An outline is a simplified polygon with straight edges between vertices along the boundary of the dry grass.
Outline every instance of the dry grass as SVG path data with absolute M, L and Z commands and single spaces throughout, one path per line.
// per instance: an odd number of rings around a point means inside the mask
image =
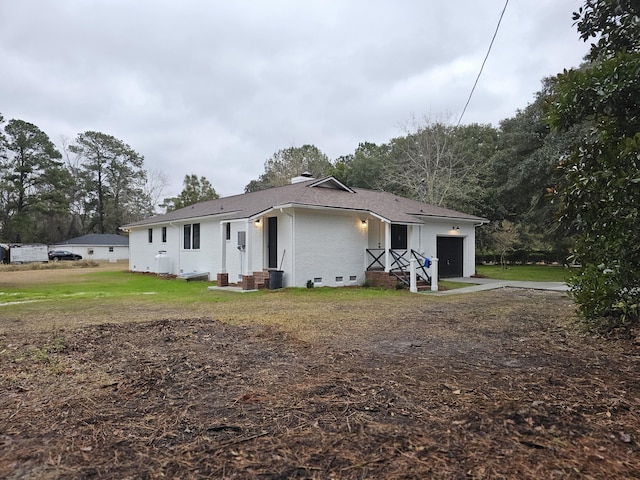
M 64 311 L 30 311 L 60 325 L 39 331 L 21 330 L 18 324 L 0 334 L 0 425 L 0 476 L 7 478 L 159 478 L 287 479 L 534 478 L 568 479 L 639 478 L 640 398 L 640 345 L 630 331 L 627 336 L 609 340 L 586 335 L 573 324 L 573 307 L 565 294 L 506 289 L 444 299 L 399 293 L 361 301 L 342 301 L 336 297 L 286 292 L 233 296 L 225 301 L 176 306 L 159 303 L 95 302 L 65 322 Z M 23 309 L 18 320 L 32 326 Z

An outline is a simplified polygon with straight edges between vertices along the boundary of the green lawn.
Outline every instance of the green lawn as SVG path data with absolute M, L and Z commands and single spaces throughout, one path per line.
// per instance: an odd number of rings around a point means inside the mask
M 82 275 L 66 278 L 62 275 L 56 281 L 35 279 L 27 284 L 13 285 L 0 283 L 0 303 L 7 304 L 30 302 L 63 302 L 68 305 L 93 299 L 112 301 L 138 301 L 146 303 L 173 304 L 183 304 L 227 302 L 260 303 L 259 297 L 279 295 L 297 301 L 307 299 L 313 301 L 365 300 L 375 298 L 385 298 L 397 295 L 394 289 L 366 288 L 289 288 L 281 290 L 263 290 L 246 294 L 240 294 L 219 290 L 209 291 L 207 287 L 216 283 L 196 281 L 188 282 L 175 279 L 163 279 L 154 275 L 148 275 L 118 271 L 88 271 Z
M 505 280 L 538 281 L 547 281 L 566 282 L 571 272 L 569 269 L 561 266 L 535 265 L 511 265 L 504 268 L 499 265 L 476 265 L 476 275 L 492 279 Z
M 406 290 L 371 288 L 291 288 L 244 293 L 208 289 L 210 282 L 189 282 L 121 271 L 83 271 L 73 274 L 59 270 L 54 276 L 35 273 L 27 279 L 12 276 L 12 272 L 0 276 L 0 337 L 8 332 L 49 331 L 107 323 L 121 323 L 179 319 L 209 318 L 236 325 L 253 325 L 284 326 L 302 339 L 306 340 L 330 334 L 335 323 L 348 320 L 351 325 L 366 325 L 374 321 L 387 321 L 390 316 L 424 307 L 425 301 L 447 303 L 450 299 L 415 295 Z

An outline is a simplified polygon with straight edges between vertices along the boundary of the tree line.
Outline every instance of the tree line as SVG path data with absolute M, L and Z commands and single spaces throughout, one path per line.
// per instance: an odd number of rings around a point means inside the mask
M 79 134 L 72 143 L 64 144 L 61 152 L 40 128 L 24 120 L 11 119 L 0 132 L 0 240 L 5 242 L 52 243 L 87 233 L 117 233 L 120 225 L 150 216 L 154 211 L 153 202 L 154 188 L 144 167 L 144 158 L 128 145 L 115 137 L 99 132 L 89 131 Z M 5 123 L 0 114 L 0 125 Z
M 568 152 L 573 132 L 554 132 L 547 124 L 543 106 L 551 99 L 550 80 L 545 80 L 542 89 L 531 104 L 516 113 L 514 117 L 502 120 L 498 127 L 480 124 L 454 125 L 444 120 L 420 119 L 406 128 L 404 134 L 385 143 L 361 142 L 354 152 L 332 161 L 313 144 L 279 150 L 264 163 L 264 173 L 244 187 L 247 192 L 284 185 L 293 177 L 306 171 L 316 177 L 332 175 L 351 187 L 386 191 L 427 203 L 465 212 L 489 219 L 490 223 L 477 231 L 479 258 L 525 261 L 566 261 L 573 240 L 560 230 L 551 193 L 556 182 L 558 159 Z
M 478 259 L 565 262 L 574 241 L 573 237 L 560 228 L 552 193 L 558 181 L 558 160 L 569 152 L 572 140 L 585 126 L 581 124 L 563 131 L 550 130 L 545 109 L 554 96 L 551 79 L 545 79 L 533 102 L 496 126 L 476 124 L 454 126 L 446 120 L 414 119 L 401 135 L 385 143 L 361 142 L 354 152 L 332 160 L 315 145 L 306 145 L 279 150 L 264 162 L 264 172 L 245 187 L 245 193 L 287 184 L 293 176 L 308 172 L 317 177 L 332 175 L 351 187 L 385 191 L 486 218 L 491 222 L 477 231 Z M 119 226 L 154 215 L 158 208 L 169 211 L 218 197 L 214 187 L 204 176 L 185 175 L 182 193 L 175 197 L 161 199 L 166 180 L 146 170 L 143 156 L 121 140 L 100 132 L 84 132 L 58 149 L 44 132 L 33 124 L 20 120 L 9 120 L 0 134 L 0 154 L 3 170 L 0 176 L 0 240 L 7 242 L 32 242 L 53 243 L 87 233 L 119 233 Z

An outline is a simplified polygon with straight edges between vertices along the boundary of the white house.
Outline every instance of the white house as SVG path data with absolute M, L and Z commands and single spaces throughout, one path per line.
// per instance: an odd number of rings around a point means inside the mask
M 368 269 L 402 274 L 412 257 L 422 263 L 425 257 L 439 257 L 440 277 L 471 276 L 475 270 L 475 228 L 488 220 L 479 217 L 422 203 L 385 192 L 349 188 L 333 177 L 318 179 L 297 176 L 290 185 L 208 201 L 123 226 L 123 230 L 129 233 L 129 270 L 173 274 L 187 274 L 191 272 L 208 272 L 210 279 L 217 279 L 219 283 L 247 281 L 242 285 L 249 289 L 269 272 L 280 271 L 282 286 L 303 287 L 310 280 L 317 286 L 342 286 L 363 284 Z
M 129 258 L 129 238 L 123 235 L 111 234 L 89 234 L 73 238 L 49 247 L 49 250 L 65 250 L 80 255 L 87 260 L 107 260 L 111 261 L 126 260 Z

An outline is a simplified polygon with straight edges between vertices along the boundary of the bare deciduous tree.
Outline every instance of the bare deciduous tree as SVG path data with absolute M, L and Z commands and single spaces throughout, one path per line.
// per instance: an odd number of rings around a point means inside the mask
M 474 161 L 464 154 L 461 143 L 456 140 L 457 127 L 439 121 L 433 122 L 427 119 L 422 125 L 414 125 L 412 129 L 408 129 L 406 136 L 392 140 L 392 155 L 395 161 L 389 165 L 387 173 L 396 190 L 419 201 L 435 205 L 446 205 L 453 192 L 462 189 L 469 176 L 473 173 Z

